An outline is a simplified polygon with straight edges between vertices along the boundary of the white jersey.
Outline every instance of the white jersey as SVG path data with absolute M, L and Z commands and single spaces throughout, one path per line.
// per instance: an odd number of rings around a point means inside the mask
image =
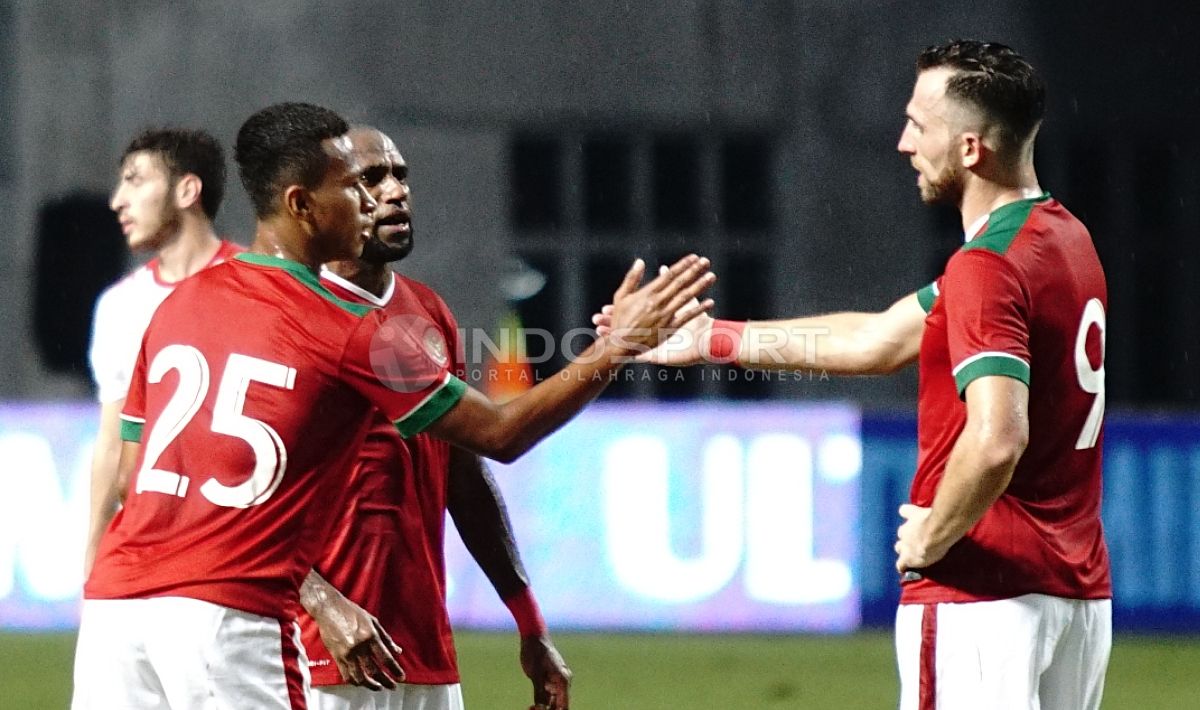
M 97 387 L 97 398 L 103 404 L 125 399 L 130 384 L 132 373 L 146 328 L 158 307 L 178 284 L 161 280 L 158 270 L 158 259 L 155 258 L 106 289 L 96 301 L 89 355 L 91 371 Z M 222 262 L 242 250 L 236 245 L 223 240 L 217 252 L 205 268 Z

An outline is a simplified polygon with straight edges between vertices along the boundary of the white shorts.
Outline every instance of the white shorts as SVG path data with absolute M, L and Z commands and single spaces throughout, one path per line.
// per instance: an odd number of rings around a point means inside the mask
M 402 684 L 393 690 L 372 691 L 366 688 L 348 685 L 314 686 L 309 691 L 309 710 L 463 710 L 464 706 L 460 684 L 436 685 L 416 685 Z
M 984 602 L 900 605 L 896 621 L 896 651 L 901 687 L 900 710 L 994 709 L 1001 710 L 1094 710 L 1099 709 L 1112 640 L 1111 600 L 1074 600 L 1032 593 L 1011 599 Z
M 75 660 L 72 710 L 112 710 L 130 708 L 141 710 L 303 710 L 310 678 L 297 624 L 243 612 L 207 602 L 180 596 L 143 599 L 83 601 Z

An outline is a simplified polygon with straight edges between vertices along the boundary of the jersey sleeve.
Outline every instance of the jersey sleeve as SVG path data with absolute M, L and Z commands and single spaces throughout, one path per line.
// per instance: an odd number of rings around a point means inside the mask
M 450 356 L 451 370 L 460 379 L 467 379 L 466 372 L 465 344 L 460 336 L 461 335 L 457 321 L 449 307 L 440 297 L 434 294 L 438 307 L 439 323 L 447 342 L 447 352 Z
M 961 398 L 970 382 L 981 377 L 996 375 L 1011 377 L 1028 385 L 1030 381 L 1029 317 L 1028 293 L 1011 264 L 1001 256 L 982 250 L 960 251 L 950 261 L 942 281 L 942 296 L 945 300 L 950 357 L 957 389 Z
M 410 437 L 424 430 L 457 404 L 467 390 L 467 384 L 452 374 L 452 360 L 447 350 L 448 344 L 439 328 L 423 319 L 387 318 L 381 310 L 375 310 L 363 317 L 351 335 L 340 364 L 340 377 L 382 411 L 396 426 L 403 437 Z
M 97 398 L 102 403 L 113 402 L 125 397 L 130 384 L 134 362 L 131 356 L 132 346 L 127 340 L 127 329 L 123 327 L 123 314 L 112 289 L 102 293 L 97 300 L 94 312 L 92 334 L 89 349 L 89 364 L 97 390 Z
M 919 304 L 926 314 L 929 314 L 932 310 L 936 301 L 940 294 L 943 277 L 940 277 L 936 280 L 928 284 L 917 291 L 917 296 Z
M 145 350 L 143 346 L 139 351 L 132 373 L 124 403 L 120 416 L 120 438 L 124 441 L 141 442 L 145 420 L 145 409 L 147 378 L 147 367 Z

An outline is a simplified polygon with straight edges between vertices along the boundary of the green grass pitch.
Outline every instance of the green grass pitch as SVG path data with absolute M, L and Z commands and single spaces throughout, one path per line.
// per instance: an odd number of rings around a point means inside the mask
M 572 707 L 581 710 L 695 710 L 745 708 L 895 708 L 896 684 L 890 635 L 883 632 L 866 632 L 848 636 L 731 636 L 573 633 L 556 635 L 557 643 L 575 672 Z M 1200 637 L 1160 637 L 1127 635 L 1116 638 L 1103 707 L 1107 710 L 1168 710 L 1200 707 Z M 54 710 L 68 707 L 74 635 L 67 634 L 25 634 L 0 633 L 0 707 L 27 710 Z M 532 696 L 517 664 L 517 639 L 511 634 L 465 632 L 457 635 L 466 705 L 474 710 L 526 710 Z

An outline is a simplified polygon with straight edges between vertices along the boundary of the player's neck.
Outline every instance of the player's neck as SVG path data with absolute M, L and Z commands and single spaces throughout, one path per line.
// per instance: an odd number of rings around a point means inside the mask
M 349 260 L 326 264 L 326 268 L 333 273 L 358 287 L 379 297 L 383 296 L 391 282 L 392 276 L 391 271 L 386 264 L 368 262 L 361 260 Z
M 1021 169 L 1010 179 L 998 182 L 976 178 L 970 181 L 964 190 L 960 207 L 963 229 L 967 231 L 982 218 L 999 208 L 1016 201 L 1040 196 L 1043 192 L 1038 182 L 1036 175 L 1031 165 Z
M 258 221 L 254 240 L 248 251 L 300 263 L 305 266 L 315 274 L 319 272 L 322 260 L 313 247 L 312 241 L 286 223 L 267 218 Z
M 209 264 L 219 251 L 221 242 L 208 220 L 184 215 L 178 236 L 157 252 L 157 268 L 158 276 L 161 280 L 172 283 L 182 280 L 196 273 Z

